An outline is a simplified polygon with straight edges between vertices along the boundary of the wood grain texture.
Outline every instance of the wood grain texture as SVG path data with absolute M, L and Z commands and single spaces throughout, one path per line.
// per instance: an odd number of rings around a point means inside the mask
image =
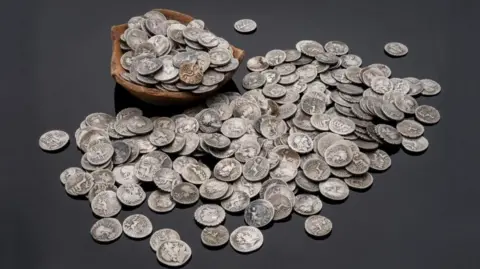
M 165 90 L 160 90 L 156 88 L 152 88 L 141 86 L 125 80 L 120 76 L 121 72 L 125 71 L 120 64 L 120 59 L 123 53 L 120 47 L 120 37 L 127 28 L 128 24 L 122 24 L 111 27 L 111 38 L 113 42 L 111 64 L 111 74 L 115 81 L 131 93 L 131 94 L 145 102 L 156 105 L 164 105 L 187 104 L 196 102 L 204 99 L 218 90 L 233 77 L 236 70 L 225 74 L 225 78 L 218 86 L 215 90 L 204 94 L 195 94 L 188 92 L 172 92 Z M 157 9 L 161 12 L 169 19 L 176 20 L 184 24 L 186 24 L 194 19 L 193 17 L 176 11 L 164 9 Z M 231 45 L 233 52 L 233 57 L 237 59 L 241 63 L 245 55 L 244 51 Z

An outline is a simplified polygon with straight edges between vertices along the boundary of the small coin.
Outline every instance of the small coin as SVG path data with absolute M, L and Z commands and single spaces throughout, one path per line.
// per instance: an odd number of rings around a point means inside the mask
M 116 182 L 121 185 L 131 183 L 138 183 L 139 179 L 135 176 L 135 165 L 129 164 L 125 164 L 127 165 L 121 165 L 114 168 L 112 172 L 114 177 L 115 181 Z
M 253 182 L 260 181 L 262 180 L 268 175 L 269 171 L 269 165 L 268 161 L 265 157 L 259 156 L 255 156 L 255 157 L 248 159 L 245 163 L 243 167 L 243 175 L 246 180 Z
M 224 121 L 222 125 L 220 130 L 222 134 L 229 138 L 238 138 L 244 135 L 247 131 L 247 125 L 246 121 L 242 118 L 231 118 L 225 121 Z
M 183 265 L 188 262 L 192 255 L 192 251 L 189 245 L 183 241 L 179 240 L 169 240 L 161 242 L 156 253 L 157 260 L 162 264 L 172 267 L 179 267 Z
M 288 197 L 282 194 L 278 193 L 279 194 L 274 194 L 268 197 L 268 201 L 273 205 L 274 209 L 274 215 L 273 220 L 281 220 L 286 218 L 291 215 L 292 209 L 293 211 L 293 206 L 291 202 Z
M 237 190 L 234 190 L 231 196 L 228 198 L 221 201 L 221 205 L 226 211 L 235 213 L 243 211 L 250 203 L 250 196 L 246 192 Z
M 378 171 L 384 171 L 388 169 L 391 165 L 391 159 L 388 154 L 384 151 L 380 149 L 378 149 L 373 152 L 367 153 L 367 155 L 370 159 L 370 168 L 371 168 Z
M 69 140 L 69 136 L 66 132 L 59 130 L 53 130 L 45 133 L 41 136 L 39 140 L 39 144 L 40 148 L 46 151 L 55 151 L 60 149 L 64 147 L 68 144 Z
M 337 178 L 329 178 L 328 180 L 320 183 L 319 185 L 320 193 L 325 197 L 331 200 L 339 201 L 344 200 L 348 197 L 349 193 L 349 191 L 348 187 L 345 183 L 345 182 Z
M 173 187 L 171 194 L 173 200 L 178 203 L 181 204 L 188 205 L 193 204 L 197 202 L 199 198 L 199 192 L 198 188 L 194 185 L 190 183 L 186 182 L 182 182 Z
M 89 145 L 86 153 L 86 157 L 89 163 L 93 165 L 101 165 L 106 163 L 109 162 L 114 154 L 114 149 L 111 143 L 98 140 L 94 141 L 92 141 Z
M 249 204 L 245 210 L 244 218 L 246 223 L 251 226 L 258 228 L 263 227 L 267 225 L 272 221 L 274 216 L 275 210 L 272 204 L 268 200 L 262 199 L 258 199 L 253 201 Z
M 98 216 L 106 218 L 116 216 L 121 210 L 121 205 L 117 198 L 116 192 L 110 190 L 106 190 L 99 193 L 92 199 L 91 204 L 91 208 L 93 213 Z
M 373 183 L 373 176 L 369 173 L 364 173 L 364 174 L 356 176 L 350 177 L 344 179 L 345 183 L 351 188 L 354 189 L 363 190 L 369 188 Z
M 308 216 L 318 214 L 321 210 L 323 206 L 323 205 L 319 197 L 311 194 L 300 194 L 295 197 L 295 203 L 294 208 L 295 212 L 301 215 Z
M 338 117 L 332 117 L 330 121 L 329 122 L 329 129 L 334 133 L 341 135 L 347 135 L 353 133 L 355 129 L 355 123 L 351 120 L 349 118 L 336 116 Z
M 310 193 L 314 193 L 319 192 L 318 183 L 313 181 L 309 179 L 305 176 L 304 172 L 300 171 L 299 171 L 295 178 L 295 181 L 294 181 L 297 187 L 305 191 Z
M 211 247 L 219 247 L 225 245 L 229 240 L 230 235 L 229 232 L 225 226 L 221 225 L 214 227 L 206 227 L 202 230 L 201 235 L 201 240 L 204 245 Z
M 117 219 L 113 218 L 102 218 L 95 222 L 91 228 L 90 233 L 93 239 L 99 242 L 105 243 L 114 241 L 120 237 L 122 233 L 122 225 Z
M 287 49 L 289 50 L 285 50 L 286 56 L 285 62 L 293 62 L 298 60 L 302 56 L 300 50 L 294 49 Z
M 161 243 L 170 240 L 180 240 L 180 235 L 175 230 L 167 228 L 163 228 L 158 230 L 151 235 L 149 243 L 152 250 L 156 252 L 158 250 Z
M 125 184 L 120 186 L 117 190 L 117 196 L 119 201 L 123 204 L 127 206 L 137 206 L 141 204 L 145 199 L 146 198 L 146 194 L 143 189 L 140 185 L 133 183 L 129 183 L 131 184 Z
M 384 47 L 385 52 L 390 56 L 399 57 L 406 55 L 408 52 L 408 48 L 404 44 L 397 42 L 388 42 Z
M 325 44 L 325 51 L 332 53 L 338 56 L 340 56 L 348 53 L 349 49 L 348 45 L 341 41 L 330 41 Z
M 240 226 L 233 231 L 230 235 L 230 244 L 235 251 L 242 253 L 248 253 L 253 252 L 259 249 L 263 244 L 264 240 L 262 232 L 258 228 L 250 226 Z
M 266 79 L 264 75 L 259 72 L 250 72 L 252 73 L 248 73 L 243 79 L 243 80 L 242 84 L 245 89 L 250 90 L 262 87 L 266 82 Z
M 157 168 L 154 173 L 152 177 L 155 184 L 160 190 L 167 192 L 171 192 L 173 188 L 177 185 L 182 182 L 182 180 L 178 172 L 175 171 L 169 168 Z
M 112 157 L 112 161 L 114 165 L 117 165 L 125 163 L 128 161 L 132 153 L 132 149 L 128 144 L 123 141 L 114 141 L 112 144 L 114 151 L 114 153 Z
M 410 152 L 415 153 L 419 153 L 424 151 L 428 148 L 429 144 L 428 140 L 425 137 L 421 136 L 422 137 L 414 138 L 403 138 L 402 141 L 402 145 L 404 149 Z
M 328 235 L 332 230 L 332 222 L 327 218 L 323 216 L 319 215 L 314 215 L 309 217 L 308 217 L 305 222 L 305 229 L 307 233 L 315 237 L 322 237 Z
M 328 165 L 338 168 L 339 167 L 344 167 L 348 165 L 352 160 L 353 158 L 353 154 L 351 148 L 341 141 L 337 141 L 327 148 L 324 153 L 325 159 Z
M 439 122 L 440 120 L 440 115 L 439 111 L 435 108 L 431 106 L 427 105 L 421 105 L 416 108 L 415 113 L 415 118 L 420 122 L 426 124 L 434 124 Z
M 171 211 L 175 207 L 175 203 L 172 199 L 170 193 L 166 192 L 163 192 L 159 190 L 154 190 L 150 195 L 147 201 L 148 207 L 153 211 L 159 213 L 163 213 Z
M 243 19 L 236 21 L 234 24 L 234 29 L 237 31 L 241 33 L 250 33 L 256 30 L 257 26 L 257 23 L 254 21 L 250 19 Z
M 223 222 L 225 218 L 226 214 L 223 208 L 218 205 L 214 204 L 203 204 L 195 210 L 194 217 L 196 221 L 200 224 L 204 226 L 210 226 L 208 227 L 216 226 Z

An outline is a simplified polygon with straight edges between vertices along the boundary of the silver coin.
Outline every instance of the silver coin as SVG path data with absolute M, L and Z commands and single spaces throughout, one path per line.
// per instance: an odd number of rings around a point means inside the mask
M 186 138 L 184 134 L 185 133 L 178 133 L 177 131 L 177 133 L 173 141 L 173 142 L 168 145 L 161 148 L 162 151 L 166 153 L 177 153 L 181 151 L 182 151 L 186 144 Z
M 243 175 L 246 180 L 253 182 L 260 181 L 266 177 L 268 175 L 269 171 L 269 164 L 267 159 L 263 157 L 259 156 L 255 156 L 255 157 L 249 159 L 248 158 L 243 167 Z
M 381 105 L 381 110 L 385 116 L 389 119 L 396 121 L 400 121 L 404 119 L 405 115 L 404 113 L 397 108 L 394 104 L 387 102 L 383 102 Z
M 344 167 L 346 166 L 352 161 L 353 157 L 353 153 L 351 149 L 351 148 L 341 141 L 337 141 L 327 148 L 324 153 L 325 157 L 325 162 L 332 167 Z
M 325 197 L 331 200 L 340 201 L 340 200 L 344 200 L 348 197 L 349 193 L 349 191 L 348 187 L 345 183 L 345 182 L 337 178 L 329 178 L 328 180 L 320 183 L 319 185 L 320 193 Z
M 258 182 L 252 182 L 248 181 L 243 177 L 242 177 L 236 181 L 232 184 L 232 188 L 236 191 L 244 192 L 251 198 L 253 198 L 258 195 L 262 187 L 262 183 Z
M 224 121 L 222 125 L 220 130 L 222 134 L 229 138 L 238 138 L 242 136 L 246 133 L 247 129 L 247 125 L 245 120 L 241 118 L 231 118 L 225 121 Z
M 294 194 L 290 188 L 290 186 L 285 184 L 273 184 L 268 187 L 263 194 L 263 199 L 264 199 L 268 200 L 272 195 L 281 194 L 288 198 L 288 199 L 293 207 L 295 201 L 295 197 Z
M 291 103 L 287 103 L 280 106 L 279 107 L 279 113 L 278 118 L 286 120 L 284 119 L 286 119 L 290 118 L 295 115 L 295 114 L 297 110 L 297 106 L 295 104 Z
M 361 68 L 359 67 L 351 66 L 347 68 L 345 72 L 345 75 L 347 79 L 354 83 L 361 84 L 362 82 L 360 78 L 360 74 Z
M 152 144 L 152 145 L 160 147 L 165 146 L 171 143 L 172 143 L 175 138 L 175 133 L 173 130 L 169 129 L 159 128 L 155 128 L 151 134 L 149 136 L 149 140 Z
M 207 133 L 209 134 L 205 134 L 202 138 L 202 141 L 207 145 L 212 148 L 221 149 L 223 149 L 229 146 L 231 142 L 231 140 L 227 137 L 221 134 L 217 133 Z
M 419 106 L 417 102 L 412 96 L 408 95 L 399 95 L 395 97 L 394 103 L 397 108 L 401 111 L 407 114 L 413 114 L 415 113 L 415 109 Z
M 230 62 L 223 66 L 219 66 L 214 68 L 215 71 L 221 72 L 225 73 L 233 71 L 237 69 L 239 65 L 239 61 L 235 58 L 231 58 Z
M 424 132 L 424 126 L 417 122 L 413 120 L 403 120 L 396 125 L 396 128 L 403 137 L 410 138 L 416 138 L 422 136 Z
M 116 192 L 110 190 L 106 190 L 99 193 L 92 199 L 91 204 L 91 208 L 93 213 L 98 216 L 106 218 L 108 217 L 112 217 L 118 214 L 121 210 L 121 205 L 117 198 Z
M 305 221 L 305 229 L 307 233 L 315 237 L 322 237 L 328 235 L 332 230 L 332 222 L 327 218 L 323 216 L 319 215 L 315 215 L 308 217 Z
M 332 117 L 330 121 L 329 122 L 329 129 L 334 133 L 341 135 L 347 135 L 353 133 L 355 129 L 355 123 L 351 120 L 349 118 L 336 116 L 338 117 Z
M 277 83 L 284 85 L 288 85 L 292 84 L 296 82 L 300 79 L 300 77 L 296 72 L 288 75 L 282 76 L 281 77 L 280 81 Z M 304 83 L 306 82 L 301 81 Z
M 142 116 L 133 116 L 129 118 L 127 125 L 128 130 L 133 133 L 138 134 L 145 134 L 151 132 L 153 129 L 153 123 L 149 118 Z
M 293 211 L 293 206 L 291 202 L 288 197 L 279 193 L 275 194 L 268 197 L 268 201 L 273 205 L 274 209 L 274 215 L 273 220 L 281 220 L 286 218 L 291 215 L 292 209 Z
M 216 65 L 225 65 L 229 63 L 232 57 L 232 55 L 228 50 L 224 49 L 217 48 L 209 51 L 210 59 L 211 64 Z
M 112 144 L 114 151 L 114 153 L 112 157 L 112 161 L 114 165 L 117 165 L 125 163 L 128 161 L 132 153 L 132 149 L 128 144 L 123 141 L 114 141 Z
M 206 199 L 211 200 L 217 200 L 221 198 L 226 195 L 229 189 L 229 184 L 212 178 L 207 180 L 200 186 L 199 190 L 200 196 Z
M 392 161 L 388 154 L 384 151 L 380 149 L 378 149 L 373 152 L 367 153 L 368 158 L 369 156 L 370 162 L 370 168 L 371 168 L 378 171 L 384 171 L 388 169 L 391 165 Z
M 211 32 L 205 31 L 199 35 L 198 38 L 198 42 L 202 45 L 208 48 L 213 48 L 219 45 L 219 38 Z
M 252 158 L 260 153 L 261 148 L 260 144 L 256 141 L 250 140 L 246 140 L 241 143 L 239 148 L 238 149 L 235 153 L 235 159 L 243 163 L 250 158 Z
M 179 70 L 176 66 L 175 68 L 173 58 L 171 55 L 164 55 L 159 58 L 159 59 L 162 63 L 162 68 L 154 75 L 154 79 L 158 81 L 162 81 L 162 82 L 171 80 L 179 76 Z
M 408 48 L 404 44 L 397 42 L 388 42 L 384 47 L 385 52 L 390 56 L 399 57 L 406 55 L 408 52 Z
M 95 241 L 104 243 L 113 242 L 121 236 L 122 232 L 122 225 L 117 219 L 113 218 L 102 218 L 95 222 L 90 229 L 90 233 L 92 237 Z
M 293 182 L 294 182 L 297 187 L 307 192 L 313 193 L 317 193 L 319 191 L 318 184 L 318 183 L 311 180 L 306 177 L 302 171 L 299 171 L 295 178 L 295 181 L 290 181 Z
M 313 150 L 314 145 L 312 139 L 307 135 L 303 133 L 293 133 L 289 135 L 288 140 L 288 144 L 290 148 L 299 153 L 307 153 Z
M 334 79 L 332 75 L 332 72 L 328 71 L 327 72 L 321 73 L 319 76 L 320 80 L 324 83 L 330 86 L 336 86 L 338 84 L 337 80 Z
M 263 86 L 266 82 L 266 79 L 264 75 L 259 72 L 250 72 L 252 73 L 248 73 L 243 79 L 243 80 L 242 84 L 245 89 L 249 90 L 259 88 Z
M 307 83 L 311 82 L 316 78 L 318 74 L 317 71 L 316 66 L 315 66 L 311 64 L 307 64 L 296 69 L 295 73 L 299 76 L 299 81 L 302 82 Z
M 101 165 L 106 163 L 110 161 L 114 153 L 114 149 L 111 143 L 107 142 L 104 142 L 100 140 L 95 140 L 97 141 L 92 141 L 89 145 L 86 153 L 86 157 L 89 163 L 93 165 Z
M 155 150 L 144 155 L 144 158 L 154 158 L 158 160 L 158 167 L 165 168 L 172 168 L 172 162 L 169 156 L 166 154 L 160 151 Z
M 287 49 L 289 50 L 284 50 L 286 54 L 286 57 L 285 62 L 293 62 L 298 60 L 302 56 L 300 50 L 294 49 Z
M 194 185 L 190 183 L 186 182 L 182 182 L 173 187 L 171 194 L 173 200 L 178 203 L 180 204 L 187 205 L 193 204 L 197 202 L 199 198 L 199 192 L 198 188 Z
M 194 215 L 195 221 L 204 226 L 208 226 L 210 227 L 219 225 L 225 220 L 226 214 L 224 209 L 218 205 L 214 204 L 203 204 L 195 210 Z
M 259 249 L 263 244 L 264 240 L 262 232 L 258 228 L 250 226 L 240 226 L 233 231 L 230 235 L 230 244 L 235 251 L 242 253 L 248 253 L 253 252 Z
M 202 80 L 202 84 L 206 86 L 212 86 L 218 84 L 224 80 L 225 76 L 224 74 L 213 70 L 209 70 L 205 72 Z
M 145 57 L 137 60 L 138 61 L 136 65 L 135 66 L 135 71 L 140 75 L 145 76 L 150 75 L 158 71 L 162 66 L 162 61 L 156 58 Z M 142 45 L 147 44 L 151 46 L 152 51 L 154 50 L 154 46 L 150 43 L 144 43 L 140 45 L 136 48 L 140 48 Z
M 226 227 L 222 225 L 218 225 L 220 226 L 212 227 L 206 227 L 202 230 L 201 235 L 201 240 L 204 245 L 211 247 L 219 247 L 225 245 L 229 240 L 230 235 Z
M 127 206 L 137 206 L 141 204 L 146 198 L 146 194 L 140 185 L 133 183 L 129 183 L 131 184 L 125 184 L 120 186 L 117 190 L 117 196 L 119 201 L 123 204 Z
M 375 131 L 378 136 L 384 141 L 389 144 L 394 145 L 400 145 L 402 140 L 402 136 L 401 135 L 396 128 L 386 124 L 377 124 L 375 127 Z
M 161 190 L 167 192 L 171 192 L 176 185 L 181 184 L 182 180 L 179 174 L 175 171 L 169 168 L 156 168 L 155 171 L 152 176 L 154 184 Z
M 265 138 L 270 139 L 274 139 L 286 133 L 288 129 L 287 125 L 286 124 L 283 120 L 272 117 L 269 117 L 269 118 L 262 120 L 260 124 L 260 129 L 261 133 Z
M 164 14 L 157 10 L 151 10 L 149 11 L 143 15 L 144 18 L 149 19 L 157 19 L 161 21 L 165 21 L 167 20 Z
M 156 158 L 145 155 L 140 158 L 140 159 L 135 165 L 135 177 L 144 182 L 152 182 L 155 172 L 160 168 L 159 163 L 160 165 L 160 161 Z
M 234 190 L 231 196 L 221 201 L 221 205 L 226 211 L 235 213 L 243 211 L 250 203 L 250 195 L 243 191 Z
M 75 167 L 71 167 L 66 169 L 60 174 L 60 179 L 63 185 L 64 184 L 65 184 L 68 179 L 73 176 L 77 174 L 83 174 L 84 172 L 81 168 Z
M 198 163 L 198 161 L 191 157 L 187 156 L 178 156 L 173 162 L 173 168 L 177 173 L 181 174 L 185 168 L 189 163 L 194 163 L 194 164 Z
M 242 174 L 242 167 L 241 163 L 237 160 L 233 158 L 227 158 L 218 162 L 215 166 L 213 172 L 214 177 L 218 179 L 219 180 L 226 182 L 232 182 L 238 179 Z
M 329 123 L 331 119 L 331 116 L 327 114 L 319 113 L 313 113 L 310 119 L 311 125 L 316 129 L 320 131 L 328 131 L 329 129 Z
M 424 151 L 428 148 L 429 144 L 428 140 L 425 137 L 421 136 L 422 137 L 414 138 L 403 138 L 402 141 L 402 145 L 404 149 L 410 152 L 415 153 L 419 153 Z
M 124 119 L 121 119 L 116 121 L 114 124 L 114 130 L 119 134 L 125 137 L 130 137 L 135 136 L 135 134 L 128 130 L 127 126 L 129 117 Z
M 262 199 L 258 199 L 253 201 L 249 204 L 245 210 L 244 218 L 246 223 L 251 226 L 258 228 L 263 227 L 267 225 L 272 221 L 274 216 L 275 210 L 272 204 L 268 200 Z
M 439 122 L 440 120 L 440 115 L 439 111 L 435 108 L 431 106 L 427 105 L 421 105 L 416 108 L 415 113 L 415 118 L 420 122 L 426 124 L 434 124 Z
M 122 225 L 124 233 L 131 238 L 140 239 L 144 238 L 151 234 L 153 229 L 151 221 L 145 216 L 141 214 L 135 214 L 129 216 L 125 218 Z
M 203 20 L 197 19 L 193 19 L 195 20 L 190 21 L 187 26 L 187 27 L 191 27 L 200 29 L 204 29 L 205 25 L 205 22 Z
M 327 180 L 330 175 L 331 171 L 330 168 L 325 161 L 319 158 L 313 158 L 308 160 L 307 160 L 303 166 L 303 170 L 306 177 L 312 180 L 317 182 Z
M 369 188 L 373 183 L 373 176 L 369 173 L 364 173 L 364 174 L 356 176 L 350 177 L 344 179 L 345 182 L 350 188 L 359 190 L 363 190 Z
M 286 53 L 282 50 L 276 49 L 268 52 L 267 53 L 265 56 L 267 63 L 271 66 L 276 66 L 281 64 L 285 61 L 286 57 Z
M 105 130 L 107 129 L 110 122 L 114 121 L 114 117 L 108 114 L 104 113 L 92 113 L 87 116 L 85 120 L 85 125 Z
M 325 100 L 320 97 L 319 95 L 323 96 L 323 94 L 315 94 L 311 93 L 309 94 L 304 94 L 302 98 L 300 103 L 300 107 L 305 114 L 311 115 L 317 113 L 324 113 L 326 109 L 326 104 Z
M 80 149 L 85 152 L 87 151 L 89 146 L 93 143 L 109 143 L 110 141 L 108 133 L 102 130 L 95 128 L 90 127 L 86 132 L 79 134 L 79 139 L 78 137 L 77 143 Z
M 170 24 L 167 29 L 167 35 L 169 38 L 177 43 L 181 44 L 185 44 L 183 33 L 183 31 L 186 27 L 185 25 L 178 23 L 172 23 L 174 24 Z
M 278 98 L 283 97 L 286 93 L 287 89 L 283 86 L 278 84 L 268 84 L 263 87 L 262 92 L 266 97 L 271 98 Z
M 167 228 L 163 228 L 158 230 L 151 235 L 149 242 L 151 249 L 156 252 L 159 248 L 161 244 L 162 243 L 169 240 L 180 240 L 180 235 L 175 230 Z
M 315 41 L 311 41 L 307 40 L 303 42 L 299 44 L 299 45 L 301 52 L 310 57 L 314 57 L 319 54 L 325 52 L 325 51 L 322 45 L 319 43 Z
M 421 82 L 421 84 L 423 87 L 422 95 L 427 96 L 433 96 L 438 94 L 441 92 L 441 88 L 440 84 L 433 80 L 429 79 L 423 79 L 419 81 Z
M 364 68 L 363 68 L 360 73 L 361 80 L 362 80 L 364 84 L 370 87 L 372 82 L 373 78 L 378 76 L 387 77 L 389 76 L 385 76 L 384 72 L 375 67 L 369 66 Z
M 358 67 L 361 66 L 362 62 L 362 60 L 359 56 L 352 54 L 349 54 L 341 56 L 342 67 L 346 68 L 354 66 L 354 67 Z
M 392 81 L 386 77 L 382 76 L 375 76 L 371 81 L 371 89 L 375 92 L 380 94 L 384 94 L 394 89 L 394 85 Z
M 343 140 L 342 136 L 332 133 L 327 133 L 318 140 L 316 145 L 318 153 L 321 156 L 325 156 L 324 154 L 327 149 L 328 148 L 336 142 L 342 140 Z
M 136 115 L 139 116 L 143 115 L 143 111 L 138 108 L 134 107 L 130 107 L 123 109 L 117 113 L 116 118 L 118 120 L 126 119 Z
M 256 30 L 257 26 L 256 22 L 250 19 L 243 19 L 236 21 L 234 24 L 234 29 L 239 32 L 242 33 L 248 33 L 252 32 Z
M 255 72 L 260 72 L 265 70 L 268 69 L 269 65 L 266 58 L 262 56 L 257 56 L 250 58 L 247 62 L 247 67 L 250 71 Z
M 133 58 L 132 60 L 133 54 L 133 52 L 132 51 L 128 51 L 121 56 L 120 61 L 122 68 L 124 68 L 126 70 L 130 70 L 132 64 Z
M 172 199 L 170 193 L 166 192 L 163 192 L 159 190 L 156 190 L 152 192 L 148 198 L 147 203 L 149 208 L 153 211 L 159 213 L 163 213 L 171 211 L 175 207 L 175 203 Z
M 345 167 L 345 169 L 349 172 L 354 175 L 360 175 L 366 173 L 370 167 L 370 161 L 369 157 L 365 154 L 361 152 L 357 151 L 354 151 L 352 156 L 353 156 L 352 162 Z
M 274 70 L 272 70 L 274 72 L 280 76 L 285 76 L 291 74 L 296 71 L 296 66 L 290 63 L 284 63 L 280 65 L 274 67 Z M 270 71 L 270 70 L 266 70 L 266 71 Z
M 348 45 L 341 41 L 330 41 L 325 44 L 325 51 L 332 53 L 338 56 L 340 56 L 348 53 L 349 49 Z
M 157 259 L 160 263 L 170 267 L 179 267 L 183 265 L 188 262 L 192 255 L 192 251 L 189 245 L 183 241 L 179 240 L 168 240 L 160 243 L 156 255 Z
M 98 182 L 100 183 L 95 183 L 91 189 L 90 190 L 87 196 L 88 200 L 91 202 L 96 195 L 103 191 L 105 191 L 107 190 L 114 191 L 116 194 L 117 188 L 116 186 L 112 184 L 108 184 L 103 182 Z
M 149 37 L 148 33 L 142 30 L 138 29 L 130 29 L 125 37 L 126 41 L 126 42 L 130 48 L 134 49 L 134 50 L 141 44 L 147 41 Z
M 301 215 L 308 216 L 314 215 L 319 213 L 322 209 L 323 205 L 321 201 L 317 196 L 310 194 L 300 194 L 295 197 L 295 203 L 294 208 L 295 212 Z
M 66 180 L 65 185 L 65 189 L 68 194 L 72 196 L 75 196 L 86 195 L 90 190 L 93 187 L 94 183 L 93 177 L 88 173 L 76 173 L 67 179 Z
M 195 133 L 198 132 L 199 128 L 199 122 L 195 119 L 197 118 L 185 116 L 187 117 L 183 117 L 177 118 L 179 119 L 175 121 L 175 131 L 177 134 L 181 134 L 191 132 Z
M 60 149 L 64 147 L 68 144 L 69 140 L 69 136 L 66 132 L 59 130 L 53 130 L 45 133 L 39 138 L 39 144 L 40 148 L 46 151 L 55 151 Z
M 135 176 L 135 165 L 131 164 L 127 164 L 125 165 L 121 165 L 114 168 L 112 172 L 114 177 L 115 181 L 116 182 L 121 185 L 125 184 L 134 183 L 138 183 L 139 179 Z

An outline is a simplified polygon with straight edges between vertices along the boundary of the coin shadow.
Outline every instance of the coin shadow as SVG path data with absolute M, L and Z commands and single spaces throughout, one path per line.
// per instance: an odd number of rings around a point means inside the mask
M 130 212 L 135 210 L 142 206 L 143 203 L 144 205 L 145 201 L 144 201 L 138 205 L 134 206 L 127 206 L 122 204 L 122 211 Z
M 389 156 L 392 156 L 399 152 L 400 148 L 399 146 L 387 145 L 382 145 L 381 149 L 385 151 Z
M 275 220 L 274 222 L 279 223 L 284 223 L 290 221 L 292 218 L 292 214 L 290 214 L 290 215 L 284 218 L 279 220 Z M 293 214 L 293 211 L 292 212 Z
M 427 150 L 426 148 L 424 151 L 420 152 L 411 152 L 404 149 L 403 148 L 403 152 L 410 156 L 419 156 L 424 154 Z
M 190 262 L 192 258 L 190 257 L 184 264 L 177 266 L 172 266 L 165 264 L 161 263 L 158 259 L 156 259 L 158 263 L 161 267 L 159 268 L 182 268 L 188 265 Z
M 321 199 L 321 201 L 326 203 L 328 204 L 335 205 L 345 203 L 349 198 L 348 196 L 346 196 L 348 197 L 342 200 L 335 200 L 329 199 L 325 197 L 322 196 Z
M 234 216 L 243 216 L 245 214 L 243 209 L 242 211 L 234 212 L 227 211 L 226 213 L 229 215 Z
M 185 209 L 193 207 L 199 202 L 197 200 L 195 203 L 191 204 L 182 204 L 176 203 L 175 208 L 181 209 Z
M 100 245 L 109 245 L 117 241 L 124 236 L 122 236 L 122 235 L 120 236 L 114 240 L 106 242 L 104 242 L 98 241 L 92 238 L 93 241 Z
M 351 191 L 358 193 L 365 193 L 367 192 L 372 188 L 373 184 L 372 182 L 372 185 L 371 185 L 368 187 L 364 189 L 356 189 L 350 188 Z
M 142 182 L 142 184 L 141 184 L 143 189 L 146 193 L 150 193 L 156 190 L 158 190 L 158 187 L 152 182 Z
M 322 236 L 314 236 L 310 234 L 305 231 L 305 234 L 307 234 L 307 236 L 314 240 L 318 241 L 322 241 L 328 239 L 331 235 L 333 231 L 332 231 L 326 235 Z
M 74 196 L 69 194 L 68 192 L 67 195 L 71 198 L 75 200 L 82 201 L 88 200 L 87 196 L 85 195 Z
M 210 246 L 206 245 L 203 243 L 201 244 L 207 249 L 213 251 L 217 251 L 222 249 L 226 247 L 225 246 L 228 244 L 226 243 L 220 246 Z
M 266 225 L 258 228 L 260 230 L 266 230 L 271 228 L 272 226 L 273 228 L 274 222 L 273 220 Z

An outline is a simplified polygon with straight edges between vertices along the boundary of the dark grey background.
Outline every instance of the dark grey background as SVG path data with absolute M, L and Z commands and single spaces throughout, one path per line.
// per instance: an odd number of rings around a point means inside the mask
M 431 0 L 382 0 L 360 1 L 356 0 L 272 1 L 249 0 L 237 1 L 165 1 L 87 0 L 81 1 L 39 0 L 34 1 L 2 1 L 0 22 L 2 55 L 0 96 L 2 121 L 1 142 L 2 183 L 0 268 L 74 269 L 79 268 L 160 268 L 147 240 L 134 241 L 124 237 L 110 245 L 99 245 L 90 238 L 89 229 L 95 220 L 87 202 L 68 198 L 60 183 L 59 175 L 65 167 L 78 166 L 81 155 L 72 142 L 64 152 L 56 154 L 43 153 L 37 146 L 38 137 L 45 131 L 58 128 L 66 130 L 72 136 L 79 123 L 91 112 L 114 113 L 116 96 L 118 106 L 129 102 L 122 91 L 115 93 L 115 85 L 109 74 L 111 48 L 110 27 L 127 21 L 131 16 L 142 14 L 152 8 L 170 8 L 203 19 L 211 30 L 247 52 L 247 57 L 262 55 L 274 48 L 292 48 L 299 39 L 313 39 L 323 43 L 331 40 L 342 40 L 350 46 L 351 52 L 361 56 L 365 64 L 380 62 L 390 66 L 395 77 L 431 78 L 441 83 L 443 91 L 438 97 L 420 99 L 420 103 L 433 105 L 441 111 L 442 122 L 425 130 L 431 146 L 424 155 L 412 157 L 400 151 L 392 157 L 394 166 L 386 173 L 376 174 L 373 188 L 365 193 L 352 193 L 345 203 L 334 205 L 325 204 L 322 213 L 334 222 L 333 234 L 325 240 L 313 240 L 304 233 L 304 218 L 296 215 L 288 222 L 275 224 L 264 232 L 265 242 L 261 250 L 250 255 L 237 254 L 228 246 L 215 252 L 202 247 L 199 236 L 201 230 L 193 221 L 194 207 L 174 210 L 171 214 L 155 215 L 144 205 L 134 211 L 148 214 L 156 228 L 169 227 L 176 229 L 193 250 L 193 256 L 186 268 L 293 268 L 302 267 L 329 268 L 479 268 L 478 244 L 480 240 L 478 200 L 479 187 L 478 170 L 478 101 L 480 96 L 478 87 L 479 1 Z M 399 41 L 408 45 L 410 52 L 405 58 L 393 59 L 384 55 L 383 46 L 389 41 Z M 258 24 L 258 31 L 252 35 L 240 35 L 233 30 L 233 23 L 240 18 L 253 18 Z M 227 217 L 226 226 L 231 230 L 244 223 L 242 217 Z M 247 70 L 243 63 L 234 79 L 238 87 Z M 124 211 L 118 216 L 121 221 L 130 213 Z

